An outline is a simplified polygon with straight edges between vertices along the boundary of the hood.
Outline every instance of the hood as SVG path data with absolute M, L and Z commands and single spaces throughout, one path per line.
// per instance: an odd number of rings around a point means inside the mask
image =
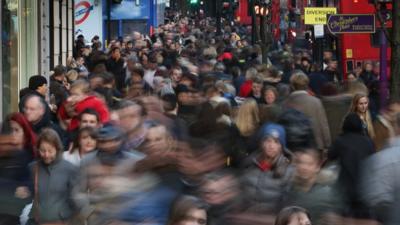
M 343 133 L 353 132 L 354 133 L 363 133 L 363 125 L 362 121 L 359 116 L 355 113 L 349 113 L 345 118 L 343 124 L 343 129 L 342 127 Z

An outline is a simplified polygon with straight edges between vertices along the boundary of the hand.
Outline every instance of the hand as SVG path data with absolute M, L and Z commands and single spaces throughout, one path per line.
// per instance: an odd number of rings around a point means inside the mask
M 58 108 L 57 105 L 53 104 L 49 104 L 49 107 L 52 112 L 56 113 Z
M 30 196 L 30 192 L 28 188 L 25 186 L 19 186 L 21 187 L 17 187 L 15 193 L 15 197 L 22 199 L 25 199 L 29 197 Z

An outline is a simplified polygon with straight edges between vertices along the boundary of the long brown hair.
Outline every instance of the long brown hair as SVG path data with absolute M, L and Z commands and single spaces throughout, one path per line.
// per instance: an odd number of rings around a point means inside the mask
M 96 140 L 97 136 L 97 134 L 96 130 L 92 127 L 84 127 L 80 129 L 79 129 L 78 133 L 74 141 L 73 142 L 73 146 L 70 150 L 69 153 L 71 153 L 71 154 L 77 150 L 79 150 L 80 146 L 80 142 L 83 135 L 83 134 L 87 134 L 92 138 Z
M 43 129 L 38 138 L 36 146 L 39 151 L 40 147 L 40 146 L 42 142 L 46 142 L 51 145 L 54 146 L 57 152 L 57 156 L 58 158 L 61 154 L 62 155 L 64 149 L 62 143 L 62 142 L 57 132 L 50 128 L 46 128 L 44 129 Z

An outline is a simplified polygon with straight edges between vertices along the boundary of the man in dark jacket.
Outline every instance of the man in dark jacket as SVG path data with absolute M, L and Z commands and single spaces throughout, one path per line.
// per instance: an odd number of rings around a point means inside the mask
M 338 70 L 338 61 L 335 59 L 330 59 L 328 62 L 327 67 L 324 71 L 324 73 L 329 82 L 339 83 L 344 79 Z
M 343 125 L 343 133 L 338 137 L 330 148 L 328 156 L 330 160 L 338 160 L 341 168 L 337 182 L 337 187 L 343 196 L 344 202 L 346 206 L 345 215 L 358 218 L 366 218 L 370 217 L 368 209 L 361 201 L 359 197 L 360 183 L 360 170 L 362 161 L 375 152 L 372 140 L 363 133 L 363 125 L 359 116 L 355 113 L 351 113 L 345 117 Z
M 145 156 L 140 153 L 136 152 L 136 154 L 126 151 L 123 144 L 123 131 L 113 125 L 105 126 L 99 130 L 97 138 L 97 150 L 89 153 L 83 159 L 81 163 L 81 172 L 79 178 L 79 185 L 75 186 L 74 195 L 75 202 L 79 209 L 82 217 L 86 219 L 88 224 L 105 224 L 104 221 L 115 219 L 121 207 L 115 207 L 133 199 L 128 198 L 119 198 L 129 189 L 119 188 L 121 183 L 117 182 L 123 180 L 129 174 L 136 162 Z M 123 184 L 127 185 L 128 183 Z
M 125 80 L 124 62 L 123 58 L 121 56 L 121 51 L 119 47 L 115 47 L 111 49 L 111 55 L 109 59 L 107 60 L 106 64 L 107 70 L 113 74 L 116 82 L 116 88 L 121 92 L 123 91 Z
M 62 139 L 64 147 L 68 146 L 68 141 L 64 132 L 59 126 L 51 121 L 50 116 L 50 111 L 46 106 L 47 104 L 44 99 L 36 95 L 30 95 L 26 97 L 25 103 L 21 112 L 22 112 L 28 121 L 31 125 L 34 132 L 38 135 L 45 128 L 51 128 L 55 130 L 59 135 Z

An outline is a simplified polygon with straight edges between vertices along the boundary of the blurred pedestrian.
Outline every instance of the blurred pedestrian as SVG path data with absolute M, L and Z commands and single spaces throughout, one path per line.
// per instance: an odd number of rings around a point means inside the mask
M 76 167 L 62 158 L 63 148 L 62 143 L 57 133 L 50 129 L 44 129 L 38 137 L 37 146 L 40 159 L 31 165 L 32 177 L 34 185 L 34 201 L 30 215 L 30 220 L 27 224 L 66 224 L 74 215 L 76 211 L 72 199 L 72 188 L 76 185 L 75 180 L 78 171 Z
M 244 170 L 241 178 L 242 180 L 244 191 L 243 193 L 251 205 L 251 211 L 256 213 L 265 214 L 276 214 L 282 197 L 284 187 L 288 185 L 288 183 L 292 176 L 293 171 L 290 167 L 289 151 L 286 148 L 286 142 L 285 131 L 282 126 L 275 124 L 267 124 L 262 127 L 259 132 L 259 151 L 254 152 L 249 158 L 249 164 L 248 169 Z
M 199 199 L 195 197 L 191 196 L 182 196 L 174 202 L 170 212 L 169 219 L 167 225 L 205 225 L 209 224 L 208 222 L 207 209 L 207 205 Z
M 275 225 L 311 225 L 311 218 L 307 210 L 303 208 L 295 206 L 291 206 L 281 210 L 277 216 L 275 223 Z

